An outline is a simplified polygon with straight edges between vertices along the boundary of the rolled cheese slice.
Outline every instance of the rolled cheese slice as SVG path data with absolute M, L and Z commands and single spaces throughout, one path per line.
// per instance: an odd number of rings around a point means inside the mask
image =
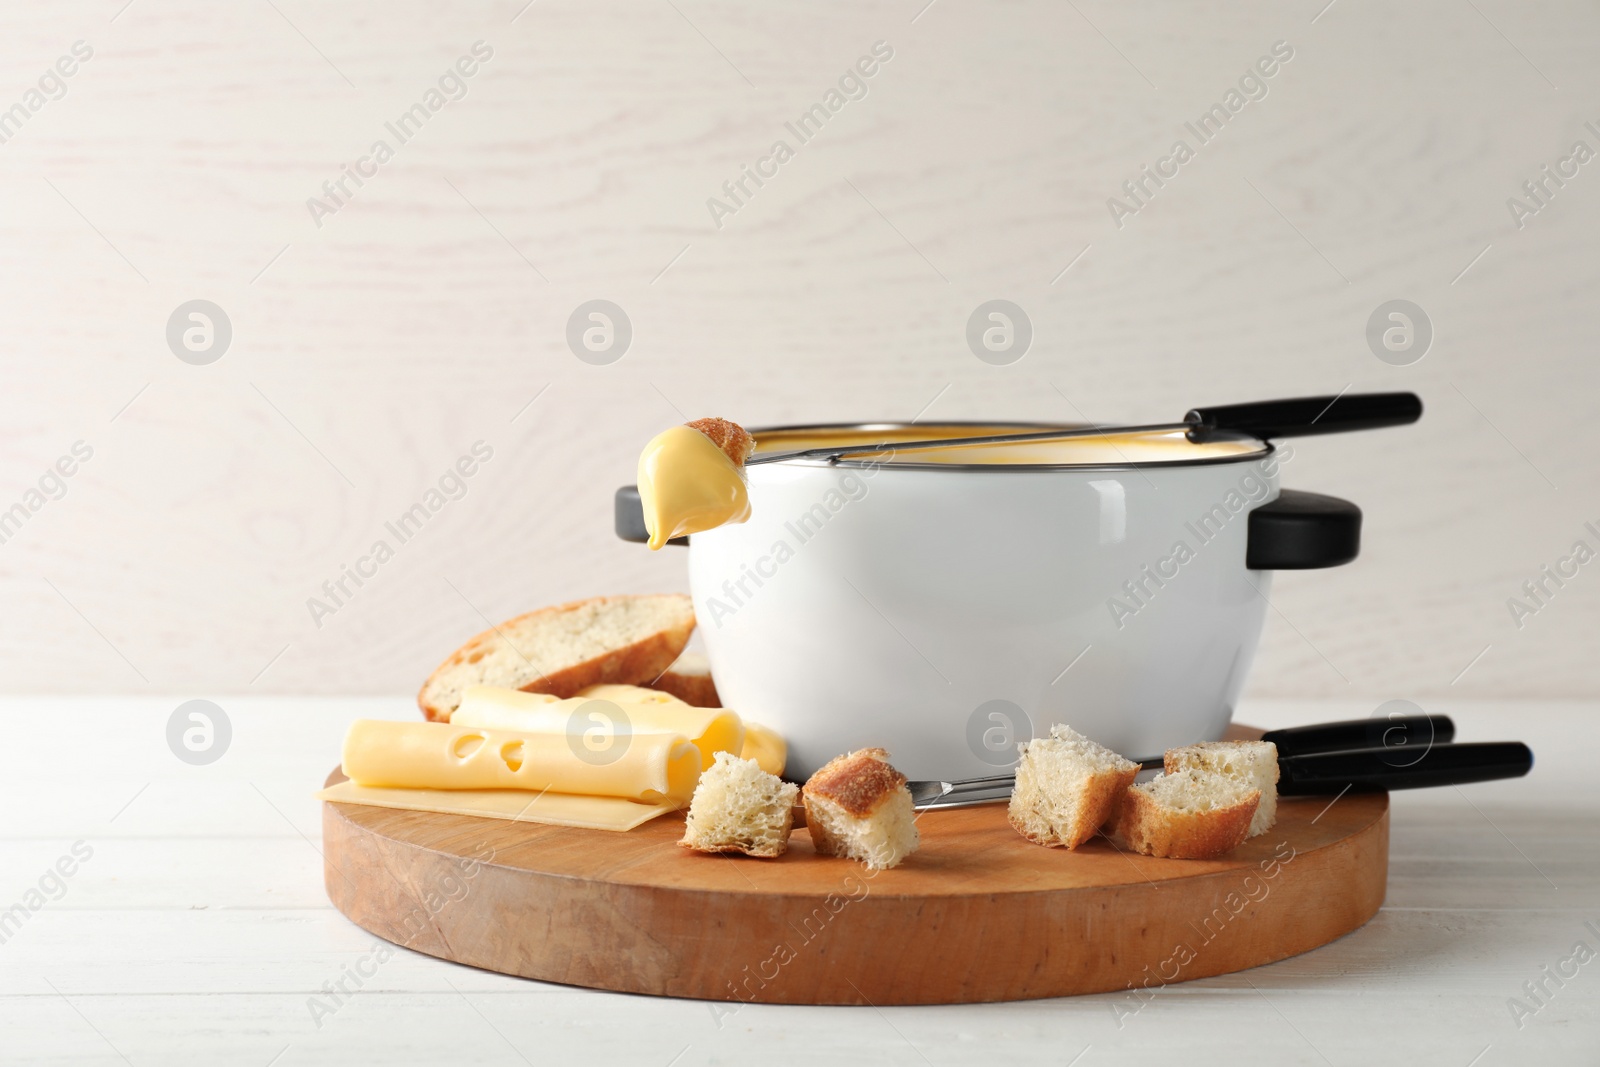
M 688 803 L 702 769 L 699 751 L 680 733 L 614 734 L 605 746 L 592 746 L 593 737 L 571 739 L 564 733 L 537 733 L 492 729 L 458 723 L 404 722 L 357 720 L 345 735 L 342 770 L 349 779 L 365 787 L 458 790 L 520 790 L 617 797 L 648 803 Z
M 699 750 L 701 770 L 711 767 L 716 751 L 742 753 L 746 727 L 734 711 L 718 708 L 695 708 L 669 694 L 618 685 L 592 685 L 573 698 L 558 700 L 505 688 L 476 685 L 467 687 L 451 719 L 451 724 L 536 734 L 572 737 L 572 744 L 590 749 L 616 743 L 615 738 L 628 733 L 638 736 L 661 733 L 681 735 Z
M 766 773 L 781 777 L 786 765 L 787 746 L 783 738 L 772 729 L 754 722 L 746 722 L 741 758 L 755 760 L 760 768 Z
M 769 727 L 745 719 L 742 748 L 739 753 L 743 759 L 754 759 L 765 773 L 781 776 L 786 766 L 787 745 L 783 738 Z M 610 684 L 597 684 L 579 691 L 578 697 L 604 699 L 622 704 L 649 703 L 688 709 L 692 712 L 705 711 L 670 693 L 630 685 Z M 707 760 L 702 769 L 710 767 L 710 757 L 717 749 L 704 744 L 701 751 Z M 694 722 L 689 716 L 679 713 L 685 723 Z M 546 703 L 555 702 L 555 697 L 544 697 Z

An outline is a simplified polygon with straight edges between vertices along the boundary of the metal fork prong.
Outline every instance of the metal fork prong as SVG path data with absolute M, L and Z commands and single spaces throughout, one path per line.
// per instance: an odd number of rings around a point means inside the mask
M 1014 785 L 1015 781 L 1014 771 L 1003 774 L 941 783 L 947 787 L 947 792 L 963 792 L 995 787 Z
M 1015 786 L 1015 772 L 1003 774 L 951 781 L 911 781 L 906 784 L 917 803 L 925 804 L 943 798 L 1001 789 Z M 1163 758 L 1155 757 L 1137 761 L 1143 770 L 1160 769 L 1163 765 Z

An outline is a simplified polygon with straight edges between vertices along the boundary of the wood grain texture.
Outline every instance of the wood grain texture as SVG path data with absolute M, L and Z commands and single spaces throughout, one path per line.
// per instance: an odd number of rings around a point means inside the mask
M 1166 984 L 1238 971 L 1309 951 L 1366 923 L 1383 903 L 1388 863 L 1388 798 L 1378 795 L 1284 799 L 1276 827 L 1216 861 L 1165 860 L 1125 853 L 1099 838 L 1071 852 L 1033 845 L 1009 828 L 1003 804 L 930 811 L 919 816 L 921 847 L 899 867 L 875 874 L 849 860 L 817 856 L 804 832 L 792 836 L 789 853 L 773 861 L 695 854 L 675 846 L 683 831 L 681 816 L 665 816 L 625 834 L 326 803 L 323 836 L 328 896 L 352 921 L 390 941 L 456 962 L 535 979 L 628 992 L 754 1003 L 899 1005 L 986 1002 L 1137 989 L 1139 998 Z
M 632 996 L 516 978 L 389 947 L 329 904 L 320 845 L 322 806 L 308 786 L 323 776 L 350 720 L 369 716 L 415 721 L 414 704 L 400 693 L 388 699 L 237 697 L 223 701 L 236 729 L 228 755 L 208 768 L 181 765 L 167 749 L 162 730 L 179 697 L 0 697 L 0 721 L 28 724 L 29 745 L 0 746 L 0 903 L 16 903 L 75 839 L 90 843 L 95 856 L 0 949 L 0 1061 L 57 1067 L 124 1062 L 204 1067 L 226 1062 L 327 1067 L 378 1061 L 393 1065 L 562 1063 L 641 1064 L 875 1062 L 904 1067 L 1004 1058 L 1006 1063 L 1060 1067 L 1092 1045 L 1076 1067 L 1111 1061 L 1136 1067 L 1236 1065 L 1241 1032 L 1260 1060 L 1286 1064 L 1467 1063 L 1520 1065 L 1587 1063 L 1600 1041 L 1600 1010 L 1590 966 L 1519 1030 L 1506 1001 L 1571 950 L 1600 898 L 1600 787 L 1586 756 L 1600 740 L 1600 707 L 1589 704 L 1441 703 L 1467 741 L 1522 737 L 1540 756 L 1531 775 L 1514 781 L 1392 794 L 1389 884 L 1384 906 L 1368 924 L 1320 949 L 1252 970 L 1165 986 L 1132 1020 L 1117 1014 L 1128 993 L 936 1007 L 803 1007 Z M 1351 717 L 1371 710 L 1353 702 L 1253 702 L 1240 716 L 1276 728 Z
M 1256 696 L 1594 697 L 1600 682 L 1586 644 L 1600 619 L 1600 582 L 1586 571 L 1518 630 L 1505 601 L 1581 535 L 1600 488 L 1590 406 L 1597 388 L 1600 180 L 1589 167 L 1520 230 L 1504 204 L 1597 118 L 1599 13 L 1582 3 L 1272 4 L 954 3 L 680 4 L 277 0 L 276 5 L 70 0 L 0 10 L 0 105 L 9 106 L 76 39 L 96 54 L 0 151 L 0 301 L 8 363 L 0 410 L 0 506 L 10 506 L 79 438 L 96 456 L 0 550 L 0 683 L 13 692 L 399 693 L 488 620 L 585 595 L 685 589 L 682 561 L 610 537 L 610 490 L 630 480 L 639 443 L 684 416 L 734 415 L 750 424 L 877 417 L 1137 419 L 1176 417 L 1193 404 L 1351 389 L 1415 388 L 1430 407 L 1415 429 L 1303 444 L 1286 483 L 1354 499 L 1368 516 L 1363 558 L 1338 572 L 1283 576 L 1251 688 Z M 1281 38 L 1297 50 L 1270 88 L 1120 230 L 1105 204 Z M 880 38 L 897 50 L 869 87 L 718 230 L 705 203 Z M 319 229 L 305 206 L 479 38 L 496 48 L 469 88 Z M 496 458 L 333 617 L 316 626 L 306 604 L 480 438 Z M 1015 299 L 1035 321 L 1035 347 L 1016 365 L 988 367 L 967 351 L 963 327 L 977 303 Z M 1437 327 L 1432 352 L 1412 367 L 1388 367 L 1366 349 L 1367 316 L 1395 296 L 1421 303 Z M 621 303 L 636 326 L 633 348 L 614 366 L 583 366 L 564 344 L 567 316 L 596 296 Z M 195 296 L 217 301 L 234 321 L 233 348 L 209 368 L 178 363 L 163 339 L 172 309 Z

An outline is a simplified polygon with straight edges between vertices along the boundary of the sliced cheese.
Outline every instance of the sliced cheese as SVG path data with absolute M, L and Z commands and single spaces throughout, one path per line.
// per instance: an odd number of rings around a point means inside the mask
M 741 758 L 755 760 L 764 772 L 781 777 L 786 765 L 787 746 L 783 738 L 770 728 L 753 722 L 746 722 Z
M 603 683 L 589 686 L 577 692 L 576 697 L 595 699 L 603 699 L 625 704 L 637 704 L 644 703 L 689 706 L 685 701 L 670 693 L 638 686 L 608 683 Z
M 540 699 L 537 695 L 499 687 L 476 685 L 467 687 L 451 719 L 451 725 L 511 730 L 532 734 L 558 735 L 580 746 L 616 745 L 622 735 L 680 734 L 699 750 L 701 770 L 710 767 L 717 751 L 742 752 L 746 728 L 738 715 L 729 709 L 695 708 L 668 694 L 636 689 L 630 686 L 596 685 L 583 690 L 577 697 L 554 701 Z M 636 693 L 650 693 L 648 698 L 638 698 Z
M 678 809 L 674 803 L 647 804 L 616 797 L 588 796 L 554 793 L 531 794 L 522 790 L 460 790 L 377 788 L 344 781 L 318 792 L 317 798 L 332 802 L 615 831 L 628 831 L 660 815 Z
M 520 790 L 617 797 L 650 803 L 687 801 L 692 795 L 701 767 L 700 752 L 679 733 L 615 733 L 601 740 L 591 736 L 495 729 L 457 722 L 446 723 L 357 720 L 347 732 L 343 752 L 343 773 L 358 785 L 385 788 L 460 790 Z
M 740 754 L 742 758 L 755 760 L 763 771 L 781 777 L 786 764 L 787 745 L 783 738 L 771 728 L 745 720 L 743 742 Z M 634 686 L 615 684 L 597 684 L 579 691 L 577 697 L 609 700 L 624 706 L 633 704 L 650 703 L 701 711 L 671 693 Z M 709 755 L 717 749 L 700 746 L 708 758 L 702 769 L 710 767 Z M 685 724 L 685 735 L 690 733 L 688 725 L 695 721 L 690 716 L 679 716 Z M 547 703 L 554 702 L 554 698 L 545 698 Z

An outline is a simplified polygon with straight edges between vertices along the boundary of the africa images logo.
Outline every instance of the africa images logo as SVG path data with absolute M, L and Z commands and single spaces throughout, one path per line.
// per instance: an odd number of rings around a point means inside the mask
M 1219 136 L 1228 123 L 1251 102 L 1264 100 L 1269 93 L 1269 82 L 1295 55 L 1294 47 L 1282 39 L 1272 45 L 1270 55 L 1263 55 L 1238 79 L 1237 88 L 1231 87 L 1194 121 L 1182 124 L 1196 142 L 1192 147 L 1186 138 L 1175 141 L 1168 153 L 1155 161 L 1154 167 L 1146 163 L 1134 178 L 1123 182 L 1122 188 L 1127 200 L 1115 196 L 1108 198 L 1107 205 L 1112 223 L 1120 230 L 1125 224 L 1125 218 L 1135 215 L 1146 206 L 1167 181 L 1177 177 L 1181 168 L 1195 158 L 1199 149 Z
M 783 124 L 796 143 L 781 138 L 774 141 L 766 154 L 756 159 L 753 165 L 743 164 L 739 176 L 722 183 L 723 198 L 709 197 L 706 205 L 715 228 L 721 230 L 725 218 L 737 214 L 767 181 L 777 176 L 781 167 L 795 157 L 798 146 L 803 146 L 820 134 L 824 126 L 851 101 L 864 99 L 869 93 L 868 80 L 895 56 L 893 47 L 882 39 L 872 45 L 871 54 L 862 56 L 838 78 L 837 85 L 826 90 L 819 101 L 806 109 L 793 121 Z
M 469 90 L 468 82 L 494 55 L 493 48 L 480 39 L 472 44 L 469 55 L 463 55 L 437 79 L 436 86 L 426 89 L 420 100 L 401 112 L 393 121 L 385 123 L 385 131 L 395 139 L 393 146 L 384 138 L 375 139 L 367 152 L 350 164 L 342 165 L 339 176 L 322 184 L 323 197 L 309 197 L 306 202 L 309 215 L 319 230 L 325 217 L 337 214 L 380 169 L 394 159 L 398 149 L 416 137 L 429 120 L 449 104 L 465 98 Z

